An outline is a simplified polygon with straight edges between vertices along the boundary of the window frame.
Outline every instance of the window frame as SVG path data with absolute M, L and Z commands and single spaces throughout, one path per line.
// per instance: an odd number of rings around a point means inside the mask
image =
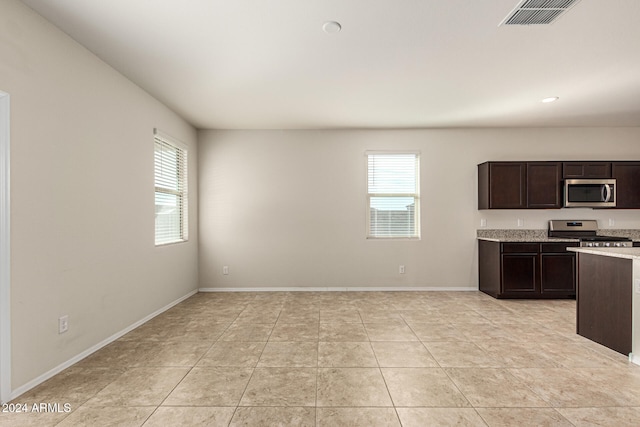
M 421 240 L 420 211 L 420 163 L 421 152 L 410 150 L 391 150 L 387 151 L 371 150 L 365 152 L 366 193 L 366 238 L 369 240 Z M 371 193 L 369 190 L 369 161 L 371 155 L 385 155 L 389 156 L 396 155 L 415 155 L 415 193 Z M 413 223 L 414 231 L 414 235 L 388 235 L 388 236 L 372 234 L 371 207 L 371 201 L 372 197 L 412 197 L 415 202 Z
M 156 247 L 185 243 L 189 241 L 188 208 L 189 201 L 188 192 L 188 149 L 187 145 L 155 128 L 154 131 L 154 242 Z M 158 193 L 168 195 L 175 196 L 179 199 L 180 219 L 180 234 L 178 238 L 171 240 L 158 240 L 157 207 L 157 198 Z M 177 183 L 178 189 L 167 188 L 160 185 L 157 181 L 157 163 L 156 156 L 158 144 L 162 144 L 176 150 L 177 154 L 176 162 L 181 162 L 183 165 L 176 165 L 176 169 L 178 173 Z

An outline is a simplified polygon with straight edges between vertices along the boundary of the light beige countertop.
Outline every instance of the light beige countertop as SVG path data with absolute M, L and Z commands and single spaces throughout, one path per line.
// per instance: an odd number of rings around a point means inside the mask
M 560 238 L 552 238 L 548 237 L 548 229 L 477 229 L 477 239 L 498 242 L 578 242 L 578 239 Z M 640 230 L 632 229 L 600 229 L 597 234 L 602 235 L 618 237 L 627 237 L 635 241 L 640 241 Z
M 634 229 L 602 229 L 604 230 L 599 230 L 597 234 L 618 237 L 625 237 L 629 238 L 634 241 L 640 241 L 640 230 Z
M 549 238 L 547 229 L 540 229 L 526 230 L 520 229 L 516 230 L 512 229 L 507 230 L 501 229 L 490 230 L 486 229 L 480 229 L 476 231 L 478 240 L 484 240 L 500 242 L 576 242 L 580 241 L 576 239 L 558 238 Z
M 640 260 L 640 247 L 632 248 L 589 248 L 571 247 L 567 249 L 574 252 L 605 256 L 621 258 L 629 259 Z

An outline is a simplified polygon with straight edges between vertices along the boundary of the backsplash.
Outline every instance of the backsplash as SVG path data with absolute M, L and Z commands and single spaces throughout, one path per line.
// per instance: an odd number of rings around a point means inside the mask
M 533 210 L 529 209 L 511 210 L 476 210 L 475 228 L 498 229 L 517 229 L 524 230 L 547 229 L 549 220 L 597 220 L 599 229 L 640 229 L 640 210 L 634 209 L 595 209 L 573 208 L 562 208 L 564 209 Z

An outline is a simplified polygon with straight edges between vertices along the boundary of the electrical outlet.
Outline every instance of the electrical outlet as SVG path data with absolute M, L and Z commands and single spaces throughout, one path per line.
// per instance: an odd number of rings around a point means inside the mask
M 61 334 L 67 332 L 69 327 L 69 318 L 68 314 L 63 316 L 59 317 L 58 322 L 59 330 L 59 334 Z
M 517 218 L 517 226 L 519 227 L 523 227 L 524 225 L 524 220 L 519 218 L 518 220 Z
M 615 219 L 611 218 L 609 218 L 608 221 L 608 225 L 611 227 L 615 226 Z
M 229 267 L 227 266 L 223 266 L 223 273 L 224 275 L 228 275 L 229 273 Z
M 483 217 L 480 221 L 480 227 L 486 227 L 487 225 L 487 220 L 484 218 Z
M 399 268 L 399 274 L 405 274 L 405 267 L 404 265 L 400 265 Z

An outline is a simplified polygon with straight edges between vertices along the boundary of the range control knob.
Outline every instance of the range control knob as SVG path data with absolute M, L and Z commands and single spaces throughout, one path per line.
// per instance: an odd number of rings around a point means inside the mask
M 589 242 L 585 244 L 587 245 L 585 246 L 589 247 L 593 247 L 594 245 L 594 243 Z
M 611 244 L 608 242 L 607 242 L 603 244 L 604 246 L 609 247 Z
M 614 245 L 615 247 L 619 247 L 623 246 L 623 244 L 618 242 L 619 243 L 615 243 Z

